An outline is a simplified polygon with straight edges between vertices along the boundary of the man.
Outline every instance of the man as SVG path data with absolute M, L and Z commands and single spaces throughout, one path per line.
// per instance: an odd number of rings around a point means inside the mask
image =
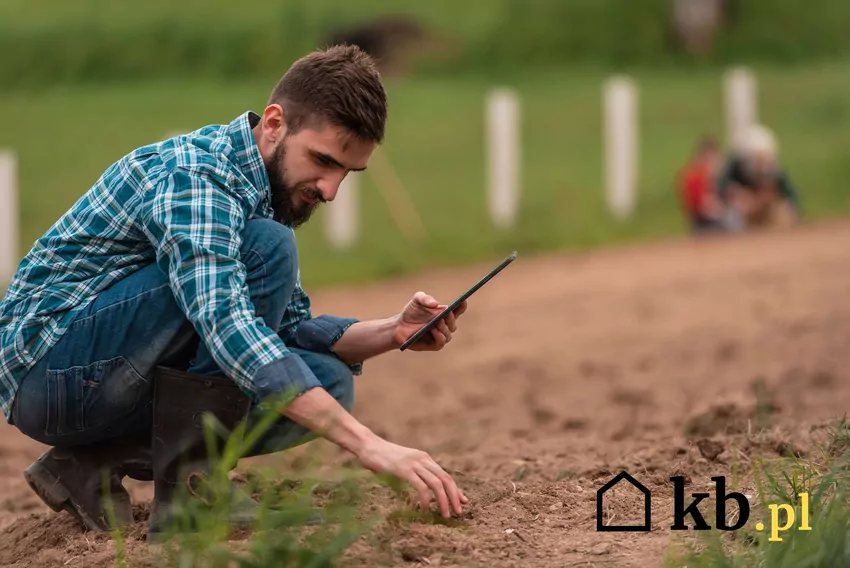
M 244 419 L 256 425 L 271 401 L 294 395 L 289 404 L 275 406 L 279 419 L 247 455 L 266 454 L 321 436 L 352 452 L 366 469 L 398 476 L 418 489 L 420 504 L 427 509 L 432 492 L 444 517 L 459 513 L 467 499 L 449 475 L 425 453 L 384 441 L 352 417 L 353 381 L 365 360 L 394 349 L 444 306 L 418 291 L 396 316 L 370 321 L 311 313 L 310 299 L 301 286 L 294 229 L 306 222 L 319 204 L 333 200 L 347 172 L 363 170 L 385 131 L 387 98 L 373 60 L 355 47 L 339 46 L 310 54 L 294 63 L 273 90 L 263 115 L 247 112 L 231 121 L 137 149 L 109 167 L 91 189 L 40 238 L 22 261 L 0 307 L 0 404 L 8 420 L 27 436 L 53 447 L 27 469 L 26 478 L 35 492 L 54 510 L 67 510 L 91 530 L 107 530 L 104 489 L 119 524 L 132 522 L 129 498 L 120 481 L 125 477 L 155 481 L 149 531 L 155 535 L 179 512 L 174 498 L 180 487 L 196 488 L 197 475 L 208 474 L 201 415 L 210 411 L 228 431 Z M 450 341 L 465 304 L 414 349 L 437 351 Z M 251 522 L 257 504 L 234 488 L 232 522 Z
M 800 217 L 800 206 L 798 193 L 779 164 L 777 142 L 772 132 L 763 126 L 757 124 L 746 131 L 727 161 L 718 178 L 716 188 L 719 198 L 733 216 L 734 222 L 729 226 L 739 230 L 751 228 L 786 227 L 798 222 Z

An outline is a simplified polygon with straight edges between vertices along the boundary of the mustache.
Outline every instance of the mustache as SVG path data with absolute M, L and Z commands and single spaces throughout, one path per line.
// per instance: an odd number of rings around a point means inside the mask
M 301 190 L 302 194 L 303 193 L 311 199 L 318 201 L 316 202 L 325 203 L 327 201 L 319 190 L 315 188 L 306 188 Z

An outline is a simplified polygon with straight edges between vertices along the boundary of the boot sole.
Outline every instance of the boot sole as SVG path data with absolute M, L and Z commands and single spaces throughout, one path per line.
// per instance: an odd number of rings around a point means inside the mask
M 51 472 L 40 462 L 36 462 L 25 470 L 24 476 L 31 489 L 40 497 L 43 502 L 56 512 L 66 511 L 89 530 L 96 531 L 106 531 L 110 530 L 106 523 L 95 520 L 82 509 L 75 504 L 68 489 L 62 484 L 58 477 Z

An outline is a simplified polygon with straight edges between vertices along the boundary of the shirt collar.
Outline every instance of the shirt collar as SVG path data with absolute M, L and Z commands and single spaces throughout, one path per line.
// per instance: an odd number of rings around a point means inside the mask
M 229 124 L 228 133 L 235 152 L 235 160 L 238 167 L 264 198 L 268 198 L 270 191 L 270 185 L 265 165 L 251 129 L 258 124 L 261 117 L 253 111 L 247 111 L 237 117 Z

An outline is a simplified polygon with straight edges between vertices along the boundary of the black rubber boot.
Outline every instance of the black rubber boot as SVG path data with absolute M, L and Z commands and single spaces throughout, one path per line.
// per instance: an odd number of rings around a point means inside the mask
M 237 385 L 227 378 L 191 374 L 159 366 L 156 370 L 154 393 L 152 452 L 153 475 L 155 496 L 152 503 L 148 531 L 149 538 L 153 538 L 167 530 L 170 523 L 175 520 L 184 529 L 180 518 L 183 511 L 180 500 L 189 497 L 203 499 L 207 496 L 199 490 L 198 480 L 202 483 L 210 470 L 204 427 L 204 414 L 210 412 L 220 424 L 216 439 L 216 451 L 220 458 L 228 437 L 236 426 L 247 417 L 251 403 Z M 235 526 L 249 526 L 255 519 L 259 505 L 247 495 L 230 486 L 231 504 L 228 510 L 228 521 Z
M 103 531 L 133 523 L 130 496 L 122 484 L 123 478 L 128 475 L 136 479 L 152 480 L 150 441 L 149 433 L 118 438 L 90 445 L 50 449 L 24 471 L 24 477 L 34 491 L 49 507 L 58 512 L 65 510 L 71 514 L 89 530 Z M 104 486 L 104 474 L 108 475 L 106 488 Z

